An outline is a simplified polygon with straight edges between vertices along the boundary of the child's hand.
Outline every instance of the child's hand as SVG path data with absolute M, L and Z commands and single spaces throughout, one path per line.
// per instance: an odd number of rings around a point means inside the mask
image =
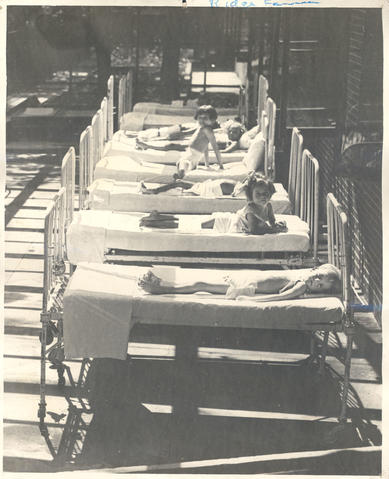
M 275 223 L 275 226 L 276 230 L 280 232 L 288 230 L 287 229 L 286 222 L 284 221 L 279 221 Z

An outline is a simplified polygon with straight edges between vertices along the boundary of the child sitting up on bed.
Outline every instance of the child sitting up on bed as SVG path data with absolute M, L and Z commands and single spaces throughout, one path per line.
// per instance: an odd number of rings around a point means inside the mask
M 309 270 L 278 270 L 248 271 L 234 279 L 227 276 L 224 283 L 200 282 L 181 284 L 174 283 L 162 280 L 150 270 L 138 280 L 138 286 L 147 292 L 154 294 L 193 294 L 199 292 L 205 292 L 215 294 L 225 294 L 228 299 L 251 300 L 260 302 L 265 301 L 274 301 L 299 298 L 308 293 L 337 294 L 341 289 L 341 273 L 333 264 L 325 264 Z
M 257 235 L 272 233 L 283 232 L 287 230 L 285 222 L 276 222 L 272 207 L 270 200 L 275 191 L 273 183 L 253 171 L 240 186 L 245 192 L 247 200 L 246 206 L 235 213 L 214 213 L 211 220 L 202 223 L 202 228 L 214 229 L 221 233 L 245 233 Z M 236 187 L 233 195 L 237 194 Z

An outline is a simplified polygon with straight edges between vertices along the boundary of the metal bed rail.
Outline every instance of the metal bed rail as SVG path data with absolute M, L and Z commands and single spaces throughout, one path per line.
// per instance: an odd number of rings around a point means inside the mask
M 267 97 L 265 108 L 269 124 L 268 128 L 267 149 L 267 162 L 265 172 L 266 177 L 270 178 L 271 180 L 275 180 L 275 133 L 276 111 L 276 105 L 273 99 L 269 97 Z
M 258 99 L 257 108 L 257 114 L 258 124 L 262 116 L 262 110 L 263 112 L 266 108 L 266 103 L 268 96 L 269 84 L 267 78 L 262 75 L 260 75 L 258 81 L 258 96 L 257 101 Z
M 61 187 L 65 189 L 64 197 L 65 209 L 65 228 L 69 225 L 73 218 L 74 205 L 75 185 L 75 166 L 76 158 L 75 151 L 74 147 L 70 147 L 66 154 L 64 156 L 62 161 L 61 170 Z
M 310 232 L 311 250 L 314 262 L 318 263 L 318 239 L 319 217 L 319 163 L 307 149 L 305 149 L 302 156 L 301 175 L 301 200 L 300 209 L 298 213 L 299 217 L 308 224 Z
M 104 145 L 104 116 L 103 112 L 100 108 L 93 117 L 91 122 L 92 134 L 92 148 L 91 152 L 92 154 L 92 158 L 91 162 L 94 172 L 94 167 L 100 160 L 102 156 Z M 93 171 L 91 177 L 91 181 L 93 181 Z
M 100 108 L 101 112 L 102 123 L 101 127 L 102 139 L 103 147 L 107 141 L 108 135 L 108 102 L 107 97 L 104 97 L 102 101 L 101 102 Z
M 51 204 L 47 209 L 44 222 L 44 259 L 43 294 L 41 321 L 42 327 L 40 335 L 41 347 L 41 365 L 40 398 L 38 415 L 42 433 L 45 434 L 45 429 L 42 429 L 46 412 L 46 363 L 48 359 L 58 371 L 58 381 L 60 385 L 64 385 L 64 367 L 62 363 L 64 357 L 63 353 L 62 300 L 63 294 L 67 284 L 70 271 L 68 269 L 65 262 L 66 256 L 65 240 L 66 228 L 66 188 L 62 187 L 54 198 Z M 55 339 L 53 346 L 48 347 Z
M 88 187 L 92 184 L 94 167 L 92 154 L 93 144 L 93 138 L 92 127 L 88 126 L 82 133 L 80 137 L 79 156 L 79 209 L 81 210 L 87 208 L 88 194 Z
M 107 81 L 107 141 L 111 140 L 113 135 L 114 129 L 114 77 L 112 74 Z
M 126 113 L 132 111 L 133 103 L 133 75 L 130 70 L 128 73 L 120 78 L 118 88 L 118 123 L 120 129 L 120 124 L 122 116 Z
M 301 183 L 301 162 L 303 151 L 303 136 L 295 126 L 292 131 L 291 138 L 288 184 L 288 192 L 289 200 L 291 201 L 293 210 L 294 214 L 298 214 L 300 207 Z
M 328 193 L 327 198 L 328 249 L 328 262 L 339 268 L 341 272 L 341 280 L 342 300 L 345 308 L 345 312 L 343 324 L 343 331 L 346 336 L 346 348 L 344 358 L 344 372 L 342 385 L 341 410 L 339 420 L 342 426 L 347 420 L 347 403 L 350 386 L 350 375 L 353 339 L 355 334 L 355 326 L 351 304 L 351 297 L 352 293 L 350 275 L 350 246 L 348 224 L 348 219 L 346 214 L 332 193 Z M 325 354 L 328 341 L 328 333 L 325 333 L 323 348 Z M 338 433 L 335 430 L 333 434 Z

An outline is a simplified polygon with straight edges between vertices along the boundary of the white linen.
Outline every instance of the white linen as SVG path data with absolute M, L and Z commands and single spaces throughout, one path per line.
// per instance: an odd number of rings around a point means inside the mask
M 89 208 L 96 209 L 118 211 L 127 211 L 150 212 L 157 209 L 159 212 L 209 214 L 215 211 L 224 212 L 234 212 L 245 206 L 246 200 L 243 192 L 239 197 L 225 196 L 210 197 L 185 195 L 181 189 L 177 188 L 168 191 L 157 195 L 146 195 L 141 193 L 139 183 L 133 182 L 122 182 L 110 180 L 99 179 L 92 184 L 89 190 Z M 271 203 L 275 214 L 291 214 L 291 204 L 289 200 L 288 195 L 282 184 L 275 182 L 276 193 L 272 196 Z M 152 188 L 158 186 L 158 184 L 146 183 L 147 186 Z
M 210 229 L 202 229 L 201 224 L 210 219 L 211 215 L 177 215 L 179 223 L 178 229 L 164 229 L 139 226 L 139 221 L 146 214 L 142 213 L 122 213 L 106 211 L 84 210 L 76 213 L 72 222 L 67 231 L 67 252 L 69 261 L 74 264 L 85 261 L 101 262 L 104 256 L 104 251 L 111 248 L 131 251 L 150 252 L 203 252 L 215 253 L 222 252 L 234 253 L 285 252 L 307 252 L 310 246 L 308 225 L 295 215 L 277 215 L 275 219 L 285 221 L 288 228 L 287 232 L 257 236 L 241 233 L 222 234 Z
M 122 156 L 107 156 L 102 158 L 96 165 L 94 175 L 94 179 L 108 179 L 134 182 L 145 181 L 157 183 L 170 183 L 177 172 L 176 166 L 136 160 L 134 157 L 124 155 Z M 207 179 L 230 179 L 238 181 L 244 180 L 249 172 L 246 166 L 241 162 L 235 162 L 224 165 L 224 169 L 220 170 L 217 165 L 212 165 L 208 168 L 201 164 L 197 169 L 190 171 L 186 174 L 184 179 L 188 181 L 195 182 L 203 181 Z
M 122 131 L 118 131 L 114 135 L 111 141 L 107 142 L 103 152 L 103 156 L 119 156 L 123 157 L 128 156 L 136 161 L 140 162 L 144 161 L 154 163 L 158 163 L 170 165 L 175 165 L 177 161 L 183 153 L 182 151 L 168 150 L 170 151 L 161 151 L 150 148 L 144 150 L 135 148 L 136 144 L 135 138 L 128 138 Z M 224 164 L 242 161 L 248 150 L 237 150 L 230 153 L 221 153 L 223 162 Z M 215 154 L 213 150 L 209 150 L 209 159 L 210 163 L 216 163 L 217 161 Z
M 105 357 L 119 359 L 125 359 L 132 326 L 137 323 L 182 326 L 229 327 L 270 329 L 315 329 L 315 323 L 319 330 L 327 325 L 334 329 L 341 330 L 341 323 L 345 312 L 341 299 L 334 297 L 312 297 L 274 302 L 237 301 L 229 299 L 224 295 L 215 295 L 206 293 L 153 295 L 142 292 L 136 286 L 137 278 L 145 273 L 149 268 L 106 264 L 80 264 L 74 273 L 67 287 L 64 297 L 64 341 L 66 358 Z M 221 283 L 227 273 L 230 277 L 236 275 L 255 275 L 256 271 L 234 271 L 210 269 L 189 269 L 177 268 L 175 275 L 177 281 L 203 281 L 205 276 L 209 282 Z

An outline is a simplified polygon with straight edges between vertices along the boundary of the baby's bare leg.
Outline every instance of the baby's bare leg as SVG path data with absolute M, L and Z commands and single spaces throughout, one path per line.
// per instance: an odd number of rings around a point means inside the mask
M 216 294 L 225 294 L 229 285 L 225 284 L 213 284 L 204 282 L 200 282 L 181 284 L 167 282 L 156 276 L 152 271 L 148 271 L 145 275 L 138 280 L 138 285 L 147 292 L 154 294 L 191 294 L 199 292 L 206 292 Z

